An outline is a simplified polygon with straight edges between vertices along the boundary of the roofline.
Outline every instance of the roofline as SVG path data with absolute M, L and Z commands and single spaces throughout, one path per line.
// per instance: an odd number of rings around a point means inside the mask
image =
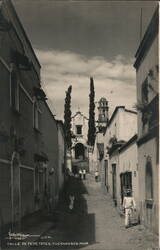
M 107 126 L 106 127 L 106 131 L 102 134 L 105 135 L 107 130 L 107 129 L 110 125 L 112 122 L 112 121 L 116 114 L 119 108 L 120 110 L 121 108 L 124 109 L 125 112 L 127 112 L 137 115 L 137 112 L 132 110 L 126 109 L 125 110 L 125 106 L 116 106 L 116 107 L 113 113 L 112 114 L 112 115 L 109 121 L 108 122 Z
M 86 120 L 90 120 L 85 116 L 83 115 L 81 111 L 77 111 L 75 114 L 75 115 L 72 116 L 71 119 L 75 118 L 78 114 L 79 114 L 85 118 Z
M 57 121 L 55 118 L 55 114 L 54 116 L 47 102 L 45 100 L 44 103 L 48 110 L 52 118 L 56 123 Z
M 118 110 L 120 109 L 124 109 L 125 111 L 125 106 L 116 106 L 116 107 L 113 113 L 112 114 L 112 115 L 108 122 L 108 126 L 107 127 L 110 125 Z
M 130 113 L 137 114 L 137 112 L 132 110 L 126 109 L 125 110 L 125 111 Z
M 140 65 L 142 60 L 144 57 L 146 53 L 146 51 L 148 51 L 152 44 L 155 38 L 158 33 L 159 19 L 159 5 L 157 5 L 157 6 L 149 24 L 144 35 L 142 40 L 141 41 L 137 51 L 135 55 L 136 60 L 135 61 L 134 66 L 137 70 L 138 69 Z
M 62 120 L 56 120 L 57 126 L 60 126 L 63 132 L 63 135 L 65 135 L 65 133 L 64 124 Z
M 12 9 L 12 11 L 13 11 L 16 18 L 19 24 L 23 34 L 26 40 L 26 41 L 30 48 L 33 54 L 35 59 L 41 69 L 41 67 L 40 63 L 36 55 L 29 39 L 27 36 L 27 35 L 20 20 L 20 19 L 17 14 L 13 4 L 11 0 L 7 0 L 9 3 Z M 22 40 L 21 42 L 23 43 Z
M 137 142 L 137 138 L 138 138 L 137 134 L 136 134 L 128 140 L 119 150 L 119 154 L 120 153 L 130 146 L 132 143 Z M 136 143 L 136 145 L 137 145 L 137 144 Z

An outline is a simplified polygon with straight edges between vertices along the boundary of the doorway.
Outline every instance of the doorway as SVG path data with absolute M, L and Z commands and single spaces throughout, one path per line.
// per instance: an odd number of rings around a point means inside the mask
M 75 159 L 79 159 L 84 160 L 85 156 L 85 149 L 83 144 L 81 143 L 77 143 L 75 147 Z
M 125 172 L 120 174 L 120 178 L 121 194 L 121 202 L 123 205 L 124 194 L 126 189 L 130 189 L 132 192 L 132 173 L 131 171 L 127 171 Z
M 146 195 L 145 193 L 146 199 L 146 220 L 147 220 L 146 222 L 149 227 L 151 226 L 152 222 L 152 215 L 153 199 L 153 174 L 151 161 L 148 161 L 146 165 L 146 170 L 145 185 L 145 189 Z
M 113 195 L 113 199 L 115 203 L 115 207 L 117 205 L 117 201 L 116 188 L 116 164 L 112 164 L 112 185 Z
M 104 167 L 105 183 L 105 186 L 107 190 L 107 193 L 109 191 L 108 188 L 109 190 L 108 186 L 109 188 L 108 183 L 108 160 L 105 160 Z

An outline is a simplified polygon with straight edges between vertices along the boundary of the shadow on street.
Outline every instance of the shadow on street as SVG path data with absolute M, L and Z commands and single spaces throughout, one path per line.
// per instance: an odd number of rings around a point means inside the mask
M 87 202 L 84 196 L 89 195 L 83 181 L 74 178 L 74 182 L 66 182 L 61 196 L 57 207 L 54 212 L 50 215 L 44 213 L 44 211 L 39 213 L 34 216 L 34 213 L 31 217 L 24 221 L 23 232 L 26 232 L 30 234 L 37 234 L 38 230 L 34 232 L 34 228 L 39 228 L 39 232 L 43 232 L 40 237 L 30 241 L 30 239 L 25 240 L 25 243 L 20 242 L 20 246 L 8 247 L 8 249 L 45 249 L 73 249 L 82 248 L 95 243 L 95 214 L 88 214 Z M 69 189 L 74 190 L 75 197 L 74 208 L 71 212 L 69 206 Z M 44 224 L 50 225 L 46 228 Z
M 44 233 L 39 241 L 42 242 L 42 248 L 49 249 L 68 249 L 81 248 L 95 243 L 95 214 L 88 214 L 87 202 L 84 195 L 89 195 L 83 181 L 77 179 L 74 184 L 75 194 L 75 200 L 73 212 L 69 210 L 69 204 L 68 191 L 67 193 L 69 183 L 66 183 L 65 188 L 64 186 L 64 191 L 59 202 L 59 204 L 55 212 L 53 227 L 48 230 L 48 231 Z M 43 247 L 43 243 L 46 235 L 49 239 L 46 239 L 47 244 Z

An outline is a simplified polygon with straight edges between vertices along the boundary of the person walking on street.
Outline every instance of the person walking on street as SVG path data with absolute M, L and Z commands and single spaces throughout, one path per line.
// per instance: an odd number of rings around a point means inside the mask
M 132 193 L 130 189 L 128 189 L 127 188 L 126 193 L 123 200 L 123 207 L 125 211 L 125 226 L 127 229 L 130 225 L 130 220 L 134 209 L 135 211 L 136 207 L 136 206 L 134 198 L 132 197 Z
M 95 181 L 98 182 L 98 178 L 99 174 L 97 170 L 96 169 L 95 176 Z
M 68 182 L 67 189 L 69 201 L 69 211 L 73 211 L 75 203 L 75 201 L 77 194 L 77 181 L 73 173 L 71 172 L 69 172 L 68 178 Z
M 83 178 L 85 181 L 86 177 L 86 171 L 87 170 L 83 169 Z
M 80 181 L 82 178 L 82 171 L 83 170 L 79 169 L 79 175 Z

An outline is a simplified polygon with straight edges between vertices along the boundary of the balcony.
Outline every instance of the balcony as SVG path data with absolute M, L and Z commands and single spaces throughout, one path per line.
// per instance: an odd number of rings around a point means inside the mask
M 109 147 L 108 145 L 107 149 L 109 156 L 111 156 L 113 152 L 120 148 L 122 146 L 126 143 L 124 140 L 116 140 L 118 139 L 114 136 L 110 138 L 109 143 Z
M 11 63 L 15 64 L 20 70 L 31 70 L 31 63 L 28 57 L 24 54 L 23 54 L 16 50 L 11 50 Z
M 37 87 L 33 87 L 34 96 L 35 96 L 38 101 L 43 101 L 47 100 L 46 94 L 45 93 L 42 89 Z

